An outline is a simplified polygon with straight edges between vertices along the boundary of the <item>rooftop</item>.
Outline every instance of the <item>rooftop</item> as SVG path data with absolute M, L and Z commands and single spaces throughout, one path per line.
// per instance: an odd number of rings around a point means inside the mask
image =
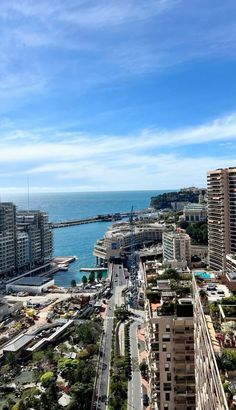
M 23 285 L 28 286 L 26 285 L 35 286 L 40 286 L 50 281 L 51 279 L 52 278 L 42 277 L 34 276 L 36 277 L 23 277 L 15 281 L 11 282 L 12 285 Z
M 19 336 L 12 341 L 3 348 L 4 351 L 15 352 L 19 351 L 22 348 L 28 344 L 29 342 L 33 340 L 35 336 L 34 335 L 30 335 L 27 334 Z

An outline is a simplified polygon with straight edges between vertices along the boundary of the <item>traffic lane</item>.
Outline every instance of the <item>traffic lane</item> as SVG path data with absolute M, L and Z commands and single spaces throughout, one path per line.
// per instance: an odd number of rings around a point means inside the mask
M 109 306 L 107 311 L 105 331 L 104 338 L 103 354 L 101 362 L 100 373 L 98 396 L 100 399 L 98 402 L 98 408 L 102 409 L 102 410 L 106 408 L 106 403 L 101 401 L 101 398 L 108 395 L 108 384 L 110 368 L 111 349 L 112 339 L 113 324 L 114 306 L 114 294 L 109 302 Z
M 132 407 L 130 408 L 136 409 L 138 410 L 143 408 L 142 403 L 142 398 L 141 377 L 139 367 L 139 356 L 138 347 L 137 328 L 138 324 L 139 323 L 135 322 L 131 324 L 130 329 L 130 343 L 132 362 L 132 377 L 131 381 L 129 385 L 129 403 Z

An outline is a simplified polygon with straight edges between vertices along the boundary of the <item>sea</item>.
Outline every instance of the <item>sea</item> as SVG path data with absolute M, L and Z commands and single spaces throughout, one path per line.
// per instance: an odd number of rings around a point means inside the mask
M 26 209 L 47 211 L 49 217 L 49 221 L 53 222 L 77 219 L 95 216 L 99 214 L 104 214 L 120 212 L 127 212 L 131 210 L 132 205 L 134 210 L 141 210 L 149 207 L 151 197 L 169 191 L 167 190 L 157 190 L 155 191 L 140 191 L 86 192 L 64 193 L 38 193 L 24 194 L 6 193 L 1 195 L 1 202 L 8 201 L 14 202 L 19 210 Z M 80 268 L 95 266 L 95 258 L 93 255 L 93 248 L 96 241 L 103 237 L 111 222 L 99 222 L 57 229 L 53 229 L 54 239 L 54 256 L 76 256 L 77 260 L 70 264 L 68 271 L 61 271 L 55 274 L 55 282 L 58 286 L 69 287 L 72 279 L 79 283 L 84 273 L 80 271 Z

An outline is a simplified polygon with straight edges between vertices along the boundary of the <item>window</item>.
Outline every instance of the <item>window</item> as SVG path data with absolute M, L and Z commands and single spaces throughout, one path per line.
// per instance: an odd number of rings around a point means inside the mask
M 170 341 L 170 334 L 163 334 L 162 341 Z
M 166 363 L 165 366 L 165 370 L 168 370 L 169 372 L 169 367 L 170 367 L 169 363 Z
M 166 352 L 167 348 L 167 345 L 165 344 L 163 344 L 162 347 L 163 352 Z
M 166 356 L 166 360 L 169 361 L 171 361 L 171 354 L 167 354 Z
M 164 385 L 164 391 L 171 391 L 171 383 L 164 383 L 163 387 Z
M 165 393 L 165 399 L 166 401 L 170 401 L 170 393 Z
M 167 373 L 167 381 L 171 381 L 171 373 Z M 166 398 L 166 400 L 167 400 L 167 399 Z
M 170 325 L 166 325 L 166 332 L 170 332 Z

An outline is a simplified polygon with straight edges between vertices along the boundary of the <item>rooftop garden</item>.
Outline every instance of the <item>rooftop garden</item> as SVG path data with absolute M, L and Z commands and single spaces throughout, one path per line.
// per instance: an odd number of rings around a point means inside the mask
M 191 278 L 192 278 L 191 274 L 180 273 L 175 269 L 169 268 L 164 271 L 163 274 L 156 275 L 152 278 L 148 280 L 148 285 L 146 291 L 147 298 L 152 302 L 160 303 L 163 290 L 163 288 L 158 289 L 158 280 L 169 280 L 169 285 L 168 283 L 165 290 L 176 292 L 176 298 L 183 298 L 187 297 L 191 294 L 192 290 Z

